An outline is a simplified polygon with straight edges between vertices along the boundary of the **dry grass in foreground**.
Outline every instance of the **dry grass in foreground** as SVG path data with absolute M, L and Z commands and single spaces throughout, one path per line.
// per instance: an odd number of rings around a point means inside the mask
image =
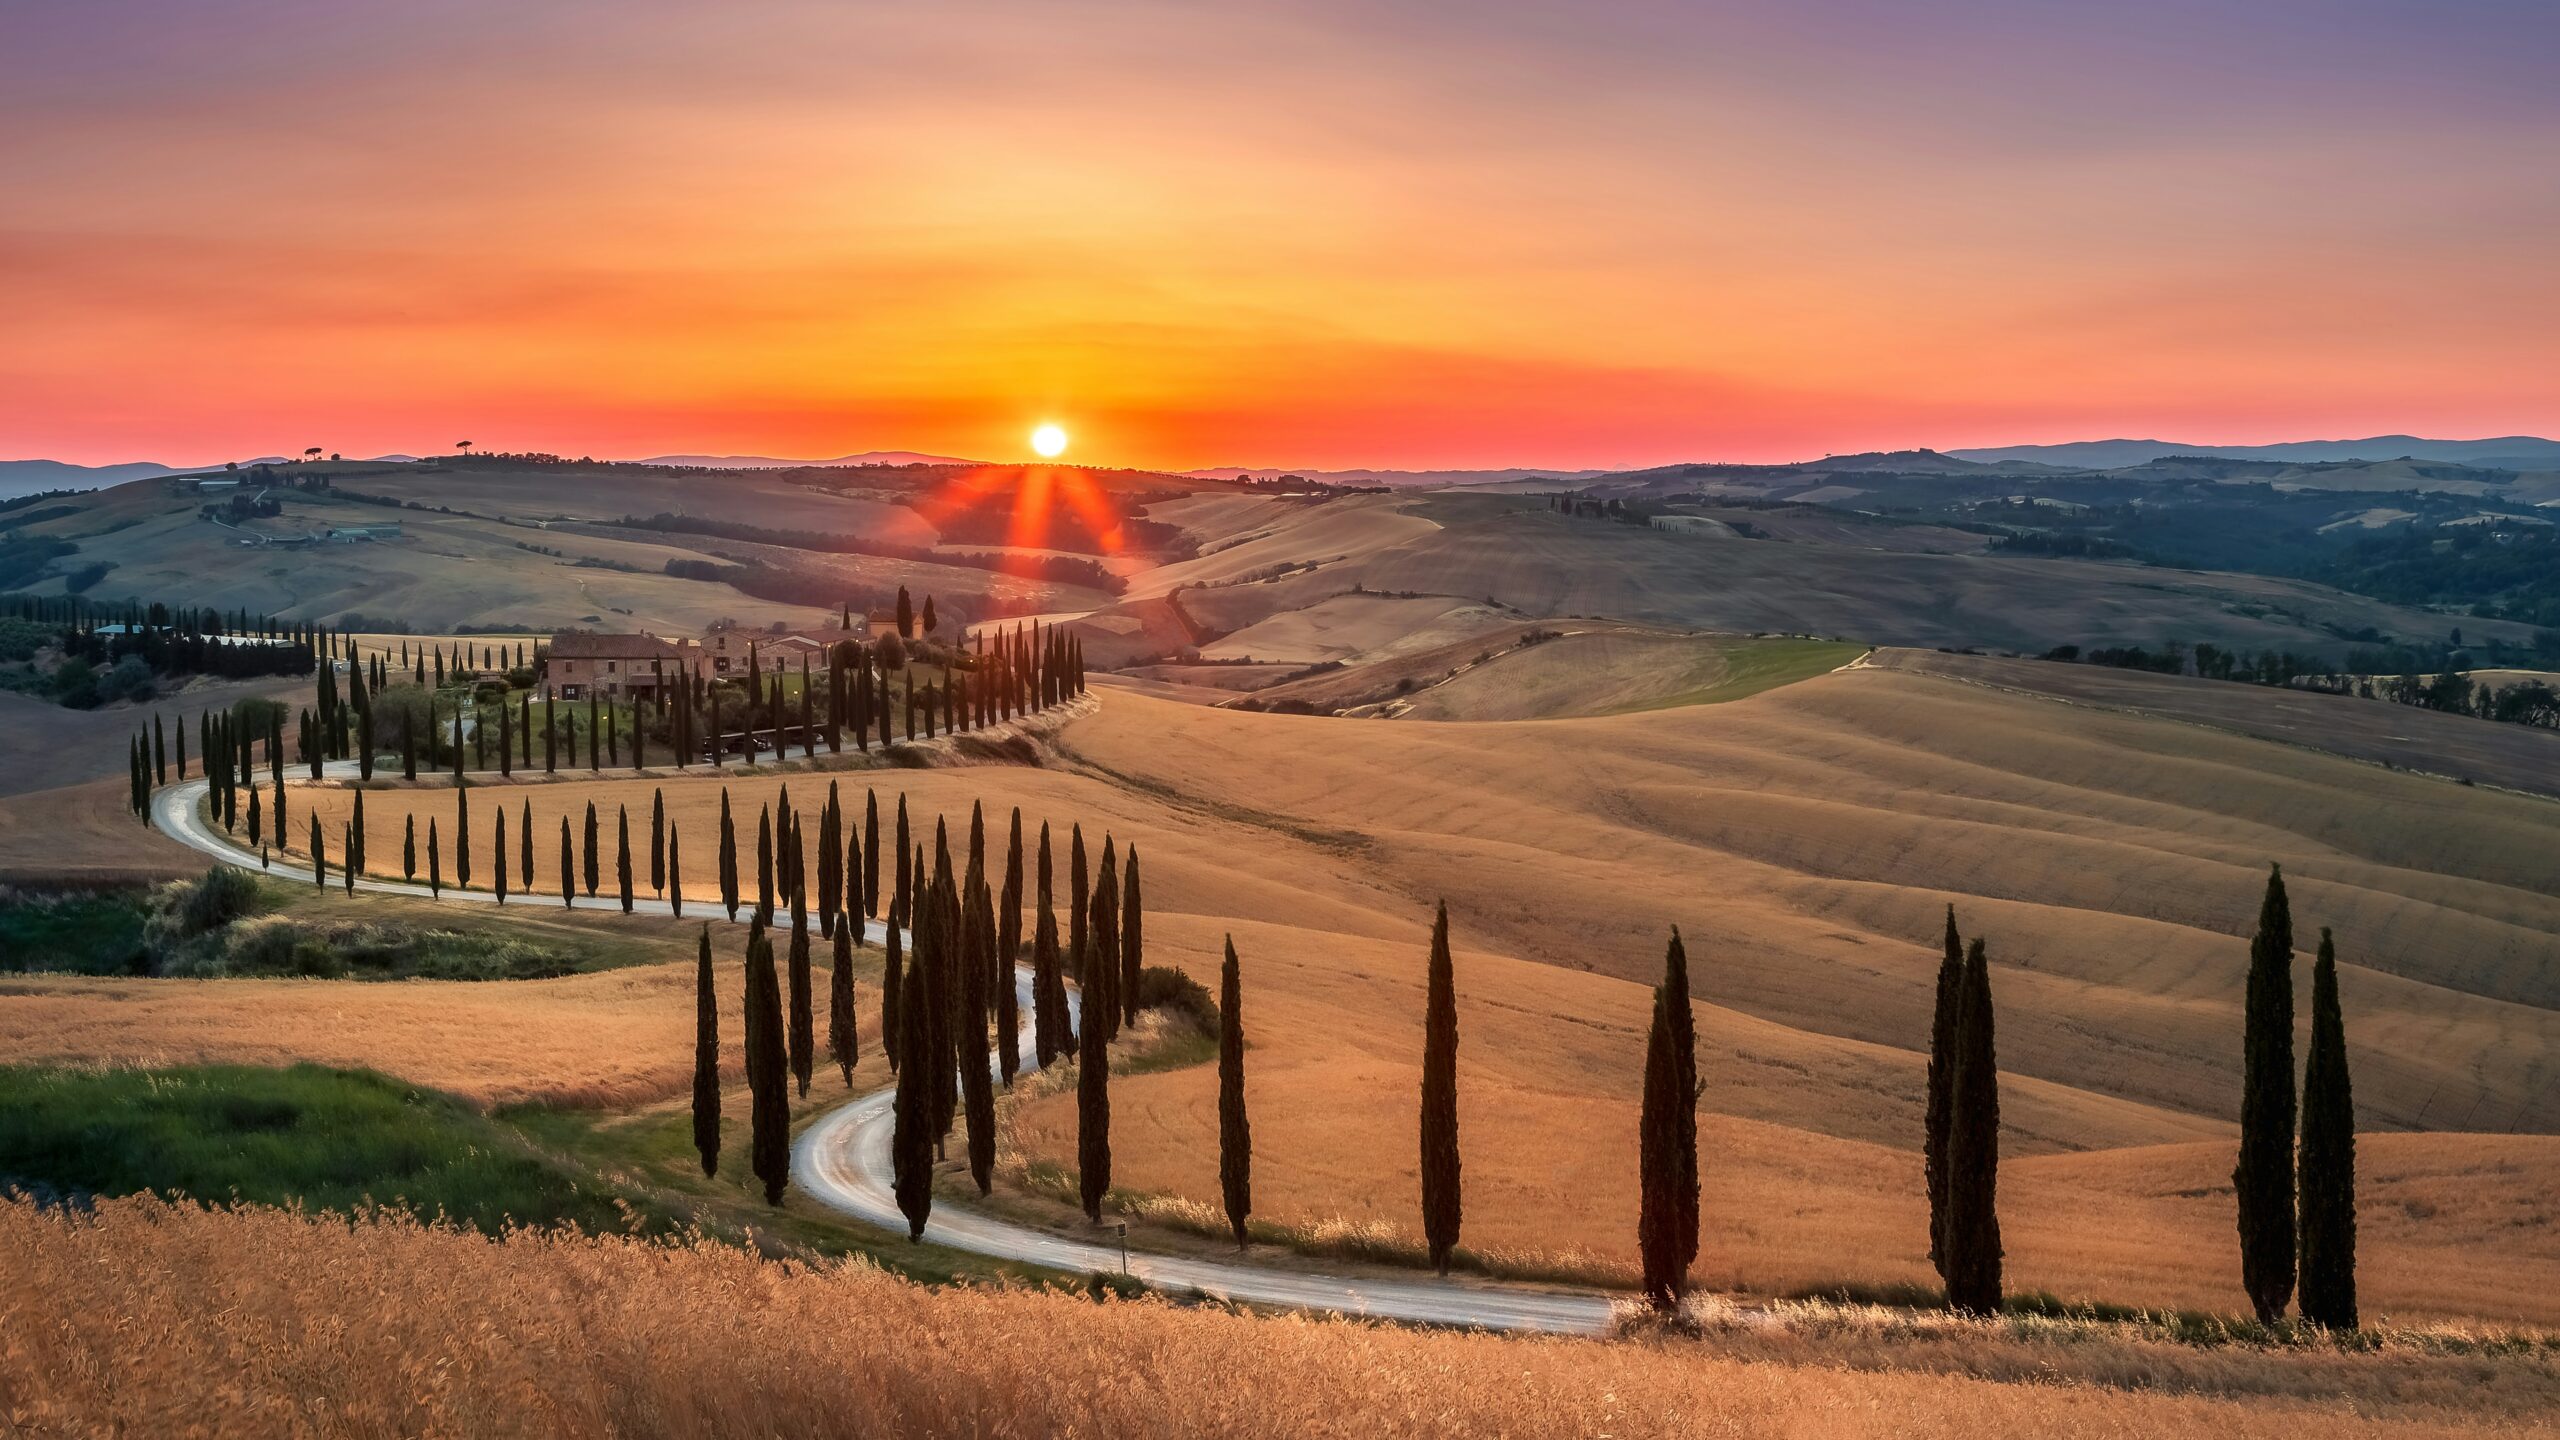
M 213 1211 L 118 1200 L 81 1219 L 0 1204 L 0 1410 L 20 1433 L 379 1436 L 1176 1435 L 2122 1435 L 2296 1436 L 2315 1424 L 2329 1437 L 2552 1432 L 2548 1421 L 2463 1414 L 2461 1385 L 2379 1414 L 2351 1399 L 2211 1399 L 2062 1383 L 2017 1384 L 1835 1367 L 1814 1347 L 1757 1361 L 1711 1355 L 1705 1345 L 1508 1340 L 987 1289 L 924 1290 L 862 1264 L 812 1271 L 707 1243 L 672 1249 L 613 1239 L 518 1234 L 499 1244 L 398 1219 L 307 1218 L 276 1210 Z M 2465 1359 L 2471 1371 L 2538 1361 Z

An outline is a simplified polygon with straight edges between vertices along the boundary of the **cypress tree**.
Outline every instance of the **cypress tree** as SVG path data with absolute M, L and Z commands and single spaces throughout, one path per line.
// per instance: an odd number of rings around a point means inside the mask
M 404 880 L 414 882 L 417 875 L 417 852 L 414 813 L 404 817 L 403 872 Z
M 1096 1020 L 1089 996 L 1081 1024 L 1078 1057 L 1078 1138 L 1080 1198 L 1089 1221 L 1100 1224 L 1101 1206 L 1110 1188 L 1111 1170 L 1109 1131 L 1108 1058 L 1104 1026 Z
M 2244 1284 L 2260 1321 L 2271 1323 L 2281 1317 L 2294 1288 L 2296 1251 L 2293 1160 L 2296 1114 L 2293 1062 L 2294 998 L 2290 965 L 2293 951 L 2289 903 L 2279 868 L 2272 867 L 2251 952 L 2246 995 L 2241 1140 L 2234 1176 Z
M 493 813 L 493 888 L 497 904 L 503 906 L 507 891 L 509 869 L 506 848 L 507 834 L 503 806 L 498 806 Z
M 722 1107 L 718 1068 L 719 1041 L 711 943 L 707 923 L 701 929 L 698 942 L 697 985 L 697 1026 L 692 1105 L 693 1138 L 705 1177 L 716 1176 L 719 1156 Z
M 617 878 L 621 908 L 626 915 L 633 912 L 635 899 L 633 867 L 627 808 L 618 806 Z
M 898 1204 L 909 1223 L 911 1240 L 920 1239 L 931 1209 L 931 1174 L 936 1136 L 932 1122 L 931 1065 L 910 1062 L 898 1069 L 892 1151 Z M 891 1058 L 922 1056 L 931 1046 L 923 1005 L 896 1006 L 893 1000 L 883 1004 L 896 1011 L 897 1039 Z M 917 980 L 930 982 L 921 972 L 925 959 L 919 950 Z M 894 958 L 897 932 L 892 930 L 891 947 Z
M 1957 1020 L 1964 983 L 1964 951 L 1952 905 L 1948 905 L 1941 961 L 1937 975 L 1927 1079 L 1924 1149 L 1924 1169 L 1930 1217 L 1930 1259 L 1944 1281 L 1948 1278 L 1943 1243 L 1946 1210 L 1947 1176 L 1946 1146 L 1951 1113 Z
M 1445 1275 L 1461 1229 L 1461 1175 L 1456 1098 L 1457 1021 L 1446 907 L 1442 900 L 1435 916 L 1429 964 L 1420 1130 L 1422 1211 L 1431 1262 L 1438 1273 Z
M 565 908 L 573 907 L 576 889 L 574 846 L 571 825 L 568 817 L 564 812 L 560 826 L 559 855 L 560 892 Z
M 906 919 L 894 906 L 889 914 L 885 937 L 885 954 L 881 984 L 881 1030 L 883 1051 L 894 1073 L 900 1068 L 905 1031 L 901 1015 L 902 963 L 902 938 Z
M 876 793 L 866 788 L 866 810 L 863 840 L 863 910 L 874 918 L 880 914 L 880 825 Z
M 1944 1241 L 1949 1305 L 1959 1312 L 1992 1317 L 2001 1311 L 2003 1249 L 1996 1202 L 1999 1108 L 1993 1001 L 1989 986 L 1984 942 L 1978 937 L 1970 942 L 1959 1009 L 1948 1146 L 1948 1202 Z
M 1118 1000 L 1125 1023 L 1135 1025 L 1139 1003 L 1139 979 L 1142 967 L 1142 916 L 1138 854 L 1133 841 L 1126 854 L 1124 866 L 1125 877 L 1121 897 L 1122 915 L 1118 939 L 1121 958 Z
M 789 1016 L 788 1055 L 791 1072 L 801 1097 L 806 1099 L 814 1067 L 814 1034 L 812 961 L 808 928 L 800 917 L 795 915 L 788 952 Z
M 680 832 L 671 826 L 668 835 L 666 897 L 673 915 L 680 918 L 682 914 L 682 897 L 680 873 Z
M 497 749 L 500 769 L 503 777 L 511 778 L 513 766 L 512 710 L 501 700 L 495 708 L 499 723 L 499 741 Z
M 1033 946 L 1033 990 L 1035 1054 L 1038 1067 L 1044 1070 L 1067 1051 L 1058 933 L 1052 895 L 1052 861 L 1049 826 L 1042 823 L 1036 861 L 1035 932 Z
M 152 722 L 152 749 L 153 769 L 157 785 L 168 784 L 167 731 L 164 716 L 155 711 Z M 271 766 L 280 764 L 280 754 L 271 740 L 269 750 Z M 276 725 L 281 723 L 279 714 Z
M 667 886 L 667 830 L 662 786 L 654 788 L 650 826 L 650 882 L 654 893 L 664 894 Z
M 1118 874 L 1112 837 L 1106 836 L 1089 905 L 1088 949 L 1083 975 L 1083 1019 L 1086 1025 L 1101 1029 L 1106 1043 L 1117 1038 L 1120 1022 L 1118 921 L 1119 911 Z
M 427 840 L 428 876 L 431 897 L 440 898 L 442 876 L 438 836 L 435 822 L 431 816 Z
M 324 834 L 316 812 L 310 819 L 310 847 L 313 855 L 315 887 L 325 889 L 327 874 Z
M 995 1142 L 994 1111 L 987 1040 L 987 977 L 994 946 L 991 903 L 982 870 L 973 864 L 961 933 L 963 997 L 955 1016 L 956 1053 L 965 1107 L 970 1172 L 983 1197 L 991 1193 Z
M 529 895 L 534 890 L 537 867 L 537 856 L 533 826 L 532 808 L 529 799 L 520 806 L 519 855 L 521 889 Z
M 911 892 L 915 883 L 910 856 L 912 841 L 905 797 L 903 792 L 898 799 L 895 828 L 897 851 L 892 908 L 894 914 L 906 916 L 911 926 L 915 913 Z
M 918 897 L 930 927 L 918 933 L 931 936 L 933 984 L 926 995 L 933 1049 L 930 1054 L 937 1144 L 948 1134 L 960 1111 L 959 1049 L 966 957 L 959 940 L 960 908 L 947 845 L 938 822 L 937 864 L 933 883 Z
M 1240 1252 L 1247 1246 L 1247 1221 L 1251 1210 L 1250 1166 L 1251 1162 L 1250 1124 L 1246 1106 L 1244 1060 L 1245 1042 L 1240 1015 L 1240 975 L 1237 955 L 1230 934 L 1225 942 L 1221 984 L 1219 1058 L 1220 1174 L 1225 1211 Z
M 1668 944 L 1663 977 L 1655 989 L 1653 1018 L 1646 1051 L 1640 1141 L 1640 1199 L 1639 1240 L 1646 1296 L 1659 1311 L 1676 1312 L 1687 1289 L 1687 1271 L 1697 1251 L 1699 1202 L 1694 1027 L 1684 946 L 1676 927 Z
M 835 932 L 837 913 L 842 904 L 843 856 L 840 807 L 837 782 L 831 780 L 826 801 L 821 811 L 817 885 L 821 935 L 831 938 Z
M 2332 935 L 2323 926 L 2314 969 L 2310 1044 L 2302 1093 L 2299 1181 L 2299 1299 L 2302 1318 L 2335 1331 L 2357 1329 L 2355 1179 L 2355 1125 Z
M 1083 1019 L 1090 1022 L 1091 976 L 1086 972 L 1089 955 L 1088 932 L 1090 881 L 1080 823 L 1071 825 L 1069 871 L 1067 953 L 1080 987 L 1085 990 L 1086 1012 Z
M 721 899 L 729 919 L 735 921 L 740 901 L 734 827 L 728 791 L 724 784 L 721 794 L 717 871 Z
M 838 1064 L 847 1088 L 851 1086 L 853 1069 L 858 1062 L 858 1042 L 852 962 L 852 939 L 850 926 L 839 926 L 834 936 L 831 972 L 830 1009 L 828 1048 L 831 1059 Z
M 852 931 L 852 944 L 859 946 L 867 943 L 865 913 L 862 892 L 862 873 L 864 861 L 864 851 L 861 839 L 848 822 L 847 850 L 842 862 L 843 911 L 840 928 Z
M 457 787 L 456 866 L 457 885 L 468 888 L 471 877 L 468 808 L 468 789 Z
M 590 801 L 585 805 L 583 835 L 583 878 L 587 895 L 592 897 L 596 894 L 600 881 L 598 816 L 594 803 Z
M 779 1206 L 787 1179 L 789 1159 L 789 1110 L 788 1079 L 780 1000 L 771 942 L 758 925 L 750 941 L 747 963 L 746 1059 L 751 1098 L 753 1171 L 762 1183 L 768 1204 Z
M 768 806 L 761 809 L 757 842 L 757 900 L 755 912 L 756 918 L 768 924 L 772 922 L 775 906 L 775 890 L 772 811 Z

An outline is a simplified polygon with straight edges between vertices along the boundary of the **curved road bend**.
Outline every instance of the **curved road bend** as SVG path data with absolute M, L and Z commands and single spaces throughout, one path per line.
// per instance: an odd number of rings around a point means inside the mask
M 1356 1278 L 1234 1261 L 1131 1252 L 1126 1272 L 1158 1289 L 1193 1290 L 1236 1302 L 1414 1323 L 1553 1334 L 1600 1334 L 1612 1324 L 1613 1298 L 1602 1293 L 1428 1278 Z M 809 1124 L 794 1145 L 791 1177 L 813 1200 L 850 1217 L 899 1235 L 908 1228 L 895 1200 L 892 1148 L 895 1091 L 883 1088 L 845 1103 Z M 1075 1239 L 1015 1224 L 937 1199 L 923 1241 L 977 1254 L 1073 1272 L 1120 1271 L 1123 1253 L 1116 1242 Z M 223 862 L 256 871 L 257 859 L 205 823 L 198 810 L 208 782 L 197 780 L 165 787 L 152 795 L 151 820 L 166 835 Z M 358 889 L 452 902 L 494 904 L 488 891 L 449 889 L 436 896 L 422 885 L 359 876 Z M 620 911 L 618 896 L 574 897 L 575 908 Z M 1027 1027 L 1017 1038 L 1025 1068 L 1037 1062 L 1032 1032 Z M 1016 974 L 1022 1012 L 1030 1013 L 1029 970 Z M 714 905 L 705 918 L 721 920 Z M 525 903 L 551 903 L 529 895 Z

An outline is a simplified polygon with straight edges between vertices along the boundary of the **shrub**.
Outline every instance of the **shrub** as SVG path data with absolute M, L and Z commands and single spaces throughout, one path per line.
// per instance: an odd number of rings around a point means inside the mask
M 1138 1009 L 1161 1009 L 1194 1025 L 1205 1032 L 1215 1033 L 1220 1015 L 1216 1003 L 1205 988 L 1179 969 L 1161 966 L 1146 966 L 1140 971 L 1136 994 Z

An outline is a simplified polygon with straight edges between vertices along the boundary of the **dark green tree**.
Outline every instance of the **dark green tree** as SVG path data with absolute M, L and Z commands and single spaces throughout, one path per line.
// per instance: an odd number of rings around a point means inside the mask
M 828 1046 L 830 1058 L 839 1066 L 845 1085 L 850 1089 L 853 1070 L 859 1060 L 855 997 L 855 983 L 852 972 L 852 934 L 850 925 L 839 925 L 834 934 L 831 971 Z
M 1121 1019 L 1119 1000 L 1119 884 L 1113 837 L 1106 835 L 1088 908 L 1088 950 L 1083 975 L 1083 1023 L 1102 1029 L 1106 1044 L 1118 1036 Z
M 1970 941 L 1959 1008 L 1948 1145 L 1948 1197 L 1944 1244 L 1948 1303 L 1957 1312 L 1991 1317 L 2001 1311 L 2003 1250 L 1996 1200 L 1998 1156 L 1999 1102 L 1993 1003 L 1983 940 Z
M 751 1119 L 753 1171 L 762 1182 L 767 1203 L 779 1206 L 787 1179 L 789 1160 L 789 1081 L 780 997 L 771 942 L 759 925 L 752 928 L 746 968 L 746 1064 L 752 1099 Z
M 2289 902 L 2279 867 L 2271 867 L 2250 959 L 2245 1003 L 2241 1140 L 2234 1176 L 2244 1286 L 2260 1321 L 2271 1323 L 2282 1316 L 2294 1289 L 2296 1252 L 2294 1154 L 2297 1098 L 2293 1070 L 2294 995 L 2291 968 L 2293 949 Z
M 1676 927 L 1667 946 L 1663 979 L 1657 984 L 1646 1054 L 1640 1130 L 1640 1197 L 1639 1240 L 1646 1296 L 1659 1311 L 1676 1312 L 1687 1289 L 1687 1274 L 1698 1248 L 1699 1192 L 1696 1109 L 1699 1092 L 1696 1072 L 1694 1020 L 1684 946 Z
M 1108 1089 L 1108 1056 L 1105 1027 L 1096 1020 L 1089 995 L 1078 1030 L 1080 1035 L 1078 1055 L 1078 1141 L 1080 1198 L 1089 1222 L 1099 1224 L 1102 1204 L 1108 1193 L 1111 1179 L 1110 1108 Z
M 668 834 L 666 895 L 672 915 L 680 918 L 682 914 L 682 896 L 680 872 L 680 834 L 676 827 L 670 827 Z
M 719 1079 L 719 1047 L 716 992 L 714 983 L 712 949 L 706 923 L 699 935 L 697 974 L 697 1030 L 692 1102 L 693 1139 L 705 1177 L 716 1176 L 719 1157 L 722 1103 Z
M 973 863 L 968 879 L 968 897 L 963 906 L 961 937 L 963 997 L 955 1015 L 955 1052 L 961 1079 L 971 1175 L 983 1196 L 991 1193 L 995 1140 L 995 1121 L 987 1039 L 989 963 L 993 953 L 992 906 L 982 868 Z
M 1062 977 L 1059 938 L 1052 893 L 1052 857 L 1049 826 L 1044 822 L 1041 828 L 1036 863 L 1035 934 L 1033 944 L 1033 990 L 1035 1054 L 1038 1066 L 1043 1070 L 1074 1048 L 1065 1016 L 1066 1004 Z
M 1240 974 L 1238 958 L 1230 935 L 1226 937 L 1221 979 L 1219 1061 L 1220 1173 L 1224 1208 L 1239 1250 L 1246 1248 L 1248 1219 L 1251 1211 L 1251 1141 L 1245 1089 L 1245 1040 L 1240 1017 Z
M 440 898 L 441 884 L 442 879 L 438 835 L 435 821 L 431 817 L 427 840 L 428 870 L 428 881 L 432 897 Z
M 1947 1186 L 1946 1149 L 1951 1110 L 1956 1030 L 1963 989 L 1964 951 L 1951 903 L 1947 913 L 1941 960 L 1937 975 L 1927 1075 L 1924 1150 L 1924 1170 L 1930 1218 L 1930 1259 L 1944 1281 L 1947 1276 L 1943 1245 Z
M 627 807 L 617 806 L 617 850 L 616 871 L 621 909 L 626 915 L 633 912 L 635 900 L 634 876 Z
M 404 880 L 414 882 L 417 875 L 417 850 L 414 817 L 413 813 L 404 818 L 403 870 Z
M 906 1031 L 901 1014 L 903 937 L 906 933 L 906 917 L 892 904 L 885 928 L 883 971 L 881 981 L 881 1029 L 883 1052 L 894 1074 L 901 1068 Z
M 569 817 L 565 814 L 561 817 L 558 855 L 560 892 L 565 909 L 573 906 L 576 892 L 575 859 L 572 829 Z
M 1462 1227 L 1461 1172 L 1456 1091 L 1457 1021 L 1446 906 L 1442 900 L 1435 915 L 1429 964 L 1425 1048 L 1422 1071 L 1421 1138 L 1421 1181 L 1424 1228 L 1432 1266 L 1445 1276 Z
M 1143 963 L 1143 927 L 1138 853 L 1133 841 L 1126 853 L 1121 901 L 1121 919 L 1118 938 L 1121 961 L 1116 996 L 1124 1022 L 1135 1025 L 1139 1001 L 1139 978 Z
M 867 789 L 863 844 L 863 908 L 868 915 L 876 917 L 881 913 L 880 884 L 880 824 L 876 793 Z
M 809 933 L 805 924 L 795 917 L 788 949 L 789 1019 L 788 1045 L 790 1069 L 801 1097 L 806 1098 L 814 1068 L 814 1030 L 812 960 Z
M 654 893 L 664 894 L 667 887 L 667 830 L 662 786 L 653 789 L 652 811 L 650 825 L 650 882 Z
M 2333 942 L 2330 930 L 2323 926 L 2314 969 L 2310 1045 L 2303 1083 L 2299 1163 L 2300 1309 L 2304 1319 L 2333 1330 L 2354 1330 L 2359 1324 L 2356 1288 L 2355 1123 Z
M 774 866 L 774 833 L 770 806 L 761 808 L 757 841 L 757 900 L 754 917 L 768 924 L 772 922 L 775 912 L 776 888 Z
M 599 855 L 599 841 L 600 829 L 597 811 L 594 802 L 590 801 L 585 805 L 583 833 L 583 876 L 585 891 L 592 898 L 597 892 L 601 877 Z
M 506 897 L 510 871 L 507 852 L 507 830 L 503 806 L 498 806 L 493 815 L 493 834 L 492 849 L 493 887 L 496 903 L 502 906 Z
M 729 919 L 734 923 L 740 904 L 740 892 L 735 841 L 735 832 L 728 790 L 724 784 L 721 794 L 717 870 L 721 899 Z
M 457 812 L 456 835 L 456 876 L 458 886 L 468 888 L 471 878 L 471 868 L 467 788 L 457 786 L 456 793 Z
M 932 1066 L 924 1063 L 905 1063 L 897 1072 L 892 1150 L 897 1200 L 909 1223 L 911 1240 L 920 1239 L 929 1217 L 932 1192 L 932 1169 L 938 1136 L 933 1125 Z M 922 1057 L 932 1048 L 928 1016 L 924 1005 L 912 1004 L 897 1008 L 898 1041 L 893 1056 Z M 925 959 L 920 947 L 913 979 L 919 991 L 931 988 L 932 977 L 924 971 Z

